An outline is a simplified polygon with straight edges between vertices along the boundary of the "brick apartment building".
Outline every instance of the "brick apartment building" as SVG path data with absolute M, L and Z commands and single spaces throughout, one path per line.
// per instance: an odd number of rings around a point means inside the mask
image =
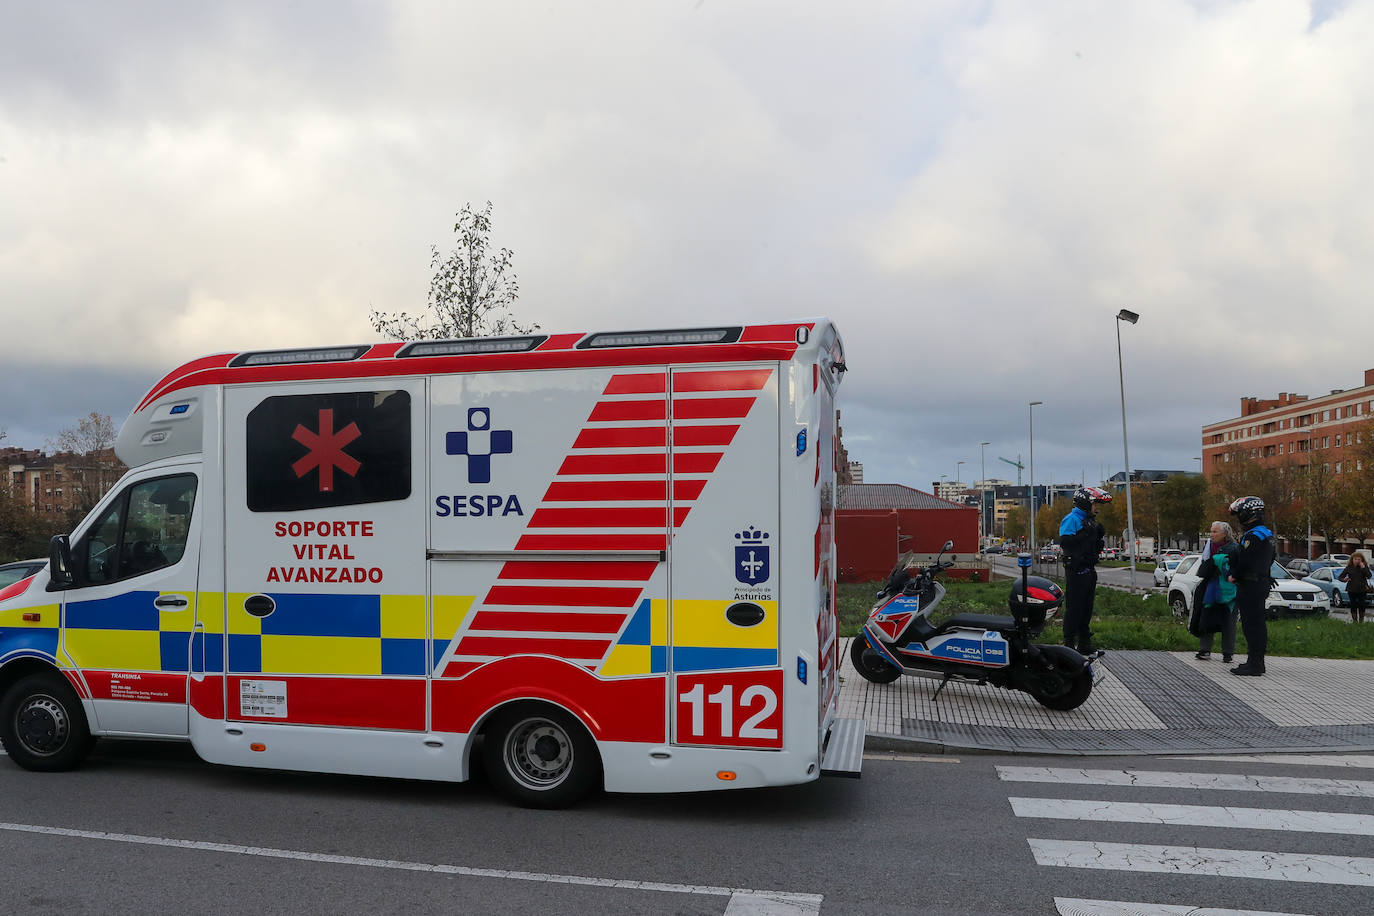
M 1223 468 L 1234 452 L 1249 450 L 1250 456 L 1267 466 L 1278 465 L 1289 459 L 1300 465 L 1306 464 L 1309 450 L 1322 450 L 1322 462 L 1334 473 L 1340 474 L 1354 458 L 1346 458 L 1346 449 L 1360 441 L 1365 429 L 1374 418 L 1374 368 L 1364 372 L 1364 385 L 1358 388 L 1332 390 L 1330 394 L 1311 398 L 1291 393 L 1280 393 L 1276 399 L 1242 398 L 1240 417 L 1205 425 L 1202 429 L 1203 473 L 1209 479 Z
M 23 500 L 30 509 L 42 518 L 61 519 L 74 510 L 88 510 L 112 487 L 126 469 L 110 449 L 88 455 L 61 453 L 47 456 L 43 451 L 10 447 L 0 449 L 0 485 L 12 496 Z

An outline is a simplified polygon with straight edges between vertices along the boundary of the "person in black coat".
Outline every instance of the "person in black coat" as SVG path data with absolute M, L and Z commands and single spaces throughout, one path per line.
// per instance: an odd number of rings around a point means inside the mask
M 1222 633 L 1223 663 L 1232 662 L 1236 642 L 1237 616 L 1235 601 L 1237 590 L 1231 576 L 1236 554 L 1239 549 L 1231 526 L 1227 522 L 1216 521 L 1211 524 L 1209 542 L 1195 572 L 1201 578 L 1194 595 L 1189 629 L 1191 633 L 1199 638 L 1199 649 L 1195 657 L 1200 660 L 1209 660 L 1216 632 Z
M 1370 581 L 1373 574 L 1363 554 L 1356 552 L 1351 557 L 1346 566 L 1338 575 L 1339 580 L 1348 582 L 1347 592 L 1350 602 L 1352 623 L 1364 623 Z
M 1264 523 L 1265 504 L 1259 497 L 1249 496 L 1236 499 L 1230 507 L 1243 529 L 1238 550 L 1234 557 L 1232 578 L 1237 587 L 1237 608 L 1248 651 L 1246 662 L 1230 670 L 1232 674 L 1244 676 L 1261 676 L 1265 674 L 1265 659 L 1267 648 L 1266 600 L 1272 585 L 1271 570 L 1276 551 L 1273 533 Z

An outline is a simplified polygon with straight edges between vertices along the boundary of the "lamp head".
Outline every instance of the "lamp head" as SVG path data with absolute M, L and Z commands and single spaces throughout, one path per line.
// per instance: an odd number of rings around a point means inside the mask
M 1119 320 L 1123 320 L 1133 325 L 1136 324 L 1139 318 L 1139 314 L 1125 309 L 1121 309 L 1116 317 Z

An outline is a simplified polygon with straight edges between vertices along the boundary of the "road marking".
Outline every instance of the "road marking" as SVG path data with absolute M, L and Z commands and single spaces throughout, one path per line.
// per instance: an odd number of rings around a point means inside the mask
M 961 763 L 960 759 L 956 757 L 889 754 L 875 754 L 863 754 L 865 760 L 877 760 L 930 763 Z
M 1022 817 L 1128 823 L 1139 823 L 1340 834 L 1362 836 L 1374 836 L 1374 815 L 1348 814 L 1300 810 L 1274 810 L 1258 808 L 1161 804 L 1065 799 L 1010 797 L 1009 801 L 1016 816 Z
M 562 875 L 391 860 L 169 838 L 81 830 L 38 825 L 0 823 L 0 830 L 17 832 L 273 858 L 418 872 L 621 889 L 710 896 L 723 896 L 731 898 L 726 911 L 731 916 L 798 916 L 820 913 L 821 895 L 710 886 L 701 886 L 568 875 Z
M 1212 773 L 1197 773 L 1139 770 L 1106 770 L 1063 768 L 997 766 L 998 775 L 1003 781 L 1158 788 L 1173 788 L 1329 795 L 1368 798 L 1374 798 L 1374 782 L 1369 781 Z
M 1374 768 L 1374 754 L 1327 755 L 1310 754 L 1264 754 L 1262 755 L 1204 755 L 1171 757 L 1163 759 L 1233 762 L 1245 762 L 1306 765 L 1336 767 Z
M 1177 905 L 1055 897 L 1055 902 L 1059 916 L 1301 916 L 1296 914 Z
M 1191 847 L 1053 840 L 1029 838 L 1028 842 L 1038 865 L 1159 873 L 1171 873 L 1358 886 L 1374 886 L 1374 859 L 1369 858 Z

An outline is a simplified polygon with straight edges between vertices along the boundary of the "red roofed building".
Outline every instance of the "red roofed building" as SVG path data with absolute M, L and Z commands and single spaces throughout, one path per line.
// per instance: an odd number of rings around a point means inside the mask
M 978 509 L 943 500 L 923 491 L 897 484 L 839 484 L 835 520 L 839 582 L 872 581 L 885 578 L 902 552 L 913 551 L 919 554 L 938 554 L 946 540 L 954 540 L 953 554 L 974 555 L 978 549 Z

